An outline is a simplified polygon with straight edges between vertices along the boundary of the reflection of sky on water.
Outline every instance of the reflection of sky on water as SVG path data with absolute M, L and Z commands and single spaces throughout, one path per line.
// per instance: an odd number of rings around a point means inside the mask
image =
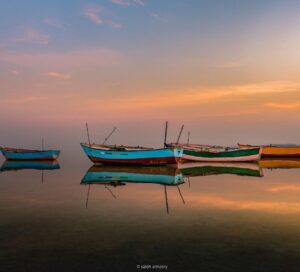
M 229 174 L 191 177 L 179 186 L 185 203 L 181 199 L 177 186 L 166 186 L 168 202 L 169 214 L 166 213 L 165 185 L 156 184 L 128 183 L 124 186 L 109 186 L 110 191 L 98 184 L 90 186 L 88 209 L 86 206 L 88 185 L 79 185 L 90 165 L 85 163 L 81 166 L 62 165 L 60 170 L 44 170 L 44 179 L 41 183 L 41 171 L 35 170 L 9 171 L 0 173 L 0 222 L 1 230 L 0 237 L 2 249 L 0 255 L 5 268 L 10 271 L 21 271 L 24 264 L 30 271 L 47 267 L 46 271 L 60 270 L 73 271 L 80 271 L 84 269 L 114 271 L 134 270 L 134 264 L 152 262 L 169 264 L 170 271 L 194 271 L 195 267 L 210 271 L 230 271 L 243 268 L 247 271 L 253 271 L 255 263 L 259 263 L 267 270 L 280 271 L 284 263 L 293 271 L 294 266 L 299 265 L 298 256 L 300 249 L 299 217 L 300 207 L 300 169 L 263 169 L 264 177 L 238 176 Z

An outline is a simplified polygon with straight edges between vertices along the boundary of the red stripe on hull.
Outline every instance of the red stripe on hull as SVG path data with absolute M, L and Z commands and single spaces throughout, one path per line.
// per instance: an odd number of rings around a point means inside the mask
M 57 159 L 57 156 L 53 157 L 52 156 L 50 157 L 34 158 L 23 159 L 13 158 L 5 156 L 6 160 L 21 161 L 52 161 Z
M 278 155 L 274 154 L 276 155 L 270 154 L 262 154 L 262 158 L 300 158 L 300 154 L 298 153 L 294 154 L 282 154 Z
M 176 164 L 179 162 L 180 158 L 178 157 L 174 157 L 154 158 L 134 159 L 124 159 L 120 160 L 116 159 L 105 159 L 94 157 L 89 157 L 91 161 L 95 163 L 112 164 L 123 164 L 146 165 L 152 165 L 171 164 Z

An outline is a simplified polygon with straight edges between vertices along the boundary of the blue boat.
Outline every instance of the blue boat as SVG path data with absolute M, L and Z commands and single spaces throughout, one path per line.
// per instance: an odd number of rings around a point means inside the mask
M 92 166 L 86 173 L 81 182 L 83 184 L 98 184 L 118 186 L 119 185 L 125 185 L 125 183 L 147 183 L 165 185 L 179 185 L 184 183 L 183 175 L 177 168 L 165 167 L 125 167 L 110 167 L 104 166 L 100 167 L 96 166 Z
M 18 161 L 9 160 L 4 162 L 0 169 L 0 171 L 21 170 L 27 169 L 42 170 L 51 170 L 60 169 L 59 163 L 56 161 L 24 161 L 16 160 Z
M 6 160 L 56 160 L 61 152 L 58 150 L 32 150 L 28 149 L 8 148 L 0 148 L 0 149 Z
M 182 156 L 182 149 L 174 148 L 167 148 L 157 149 L 141 147 L 119 146 L 107 145 L 103 145 L 89 144 L 81 143 L 81 146 L 86 155 L 89 157 L 92 162 L 97 163 L 111 164 L 144 165 L 152 165 L 173 164 L 177 164 Z

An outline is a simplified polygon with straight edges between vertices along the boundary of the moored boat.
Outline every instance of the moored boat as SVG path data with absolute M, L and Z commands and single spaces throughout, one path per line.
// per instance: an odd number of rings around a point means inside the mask
M 244 149 L 228 147 L 215 146 L 203 145 L 190 144 L 186 145 L 174 144 L 167 144 L 167 146 L 172 147 L 176 146 L 183 148 L 182 160 L 192 161 L 221 162 L 243 162 L 258 161 L 261 156 L 261 151 L 260 147 L 257 147 Z
M 245 176 L 262 177 L 263 173 L 261 169 L 257 163 L 246 163 L 248 162 L 240 163 L 231 163 L 225 162 L 227 163 L 213 162 L 193 162 L 189 163 L 183 163 L 178 166 L 180 170 L 184 176 L 206 176 L 213 175 L 228 174 Z
M 9 148 L 0 148 L 1 151 L 4 156 L 7 160 L 56 160 L 61 152 L 58 150 L 33 150 L 29 149 Z
M 256 146 L 244 144 L 238 144 L 238 146 L 242 149 L 252 148 L 261 147 L 262 149 L 262 157 L 277 157 L 281 158 L 288 157 L 300 157 L 300 146 L 294 145 L 268 145 Z
M 182 149 L 176 148 L 167 148 L 157 149 L 141 147 L 122 146 L 104 145 L 90 144 L 80 143 L 83 150 L 93 163 L 116 164 L 139 165 L 152 165 L 173 164 L 177 164 L 182 156 Z

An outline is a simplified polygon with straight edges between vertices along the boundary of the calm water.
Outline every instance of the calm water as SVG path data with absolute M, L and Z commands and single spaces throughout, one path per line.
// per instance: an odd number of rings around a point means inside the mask
M 245 164 L 243 167 L 206 165 L 188 166 L 181 170 L 161 168 L 157 169 L 95 168 L 90 169 L 91 165 L 83 155 L 75 162 L 60 162 L 60 169 L 48 170 L 24 169 L 5 171 L 0 172 L 0 271 L 208 271 L 299 271 L 300 263 L 300 170 L 300 162 L 266 163 L 262 167 L 274 167 L 273 169 L 263 168 L 261 173 L 258 166 Z M 11 168 L 30 167 L 25 165 L 3 165 L 4 170 Z M 148 265 L 168 266 L 168 268 L 150 269 Z M 36 169 L 46 167 L 35 165 Z

